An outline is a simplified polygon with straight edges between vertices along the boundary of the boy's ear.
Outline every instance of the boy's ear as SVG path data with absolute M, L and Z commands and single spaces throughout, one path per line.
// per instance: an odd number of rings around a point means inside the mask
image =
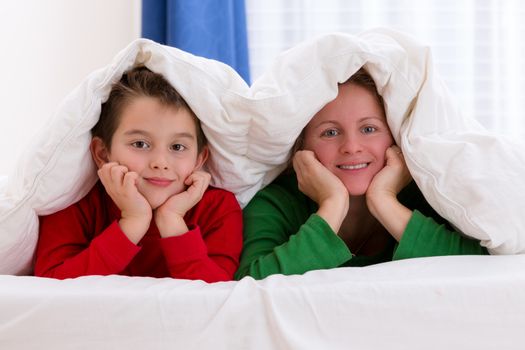
M 197 157 L 196 164 L 194 170 L 200 170 L 208 158 L 209 153 L 208 146 L 204 146 L 201 151 Z
M 92 157 L 96 164 L 98 168 L 101 168 L 102 166 L 103 165 L 109 161 L 108 154 L 109 153 L 103 141 L 98 137 L 93 137 L 90 144 L 90 150 Z

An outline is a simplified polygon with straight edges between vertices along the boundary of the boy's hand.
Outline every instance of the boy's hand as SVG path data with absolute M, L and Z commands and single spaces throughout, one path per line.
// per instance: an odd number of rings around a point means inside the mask
M 183 219 L 186 212 L 194 206 L 201 200 L 204 193 L 208 186 L 211 179 L 211 175 L 204 171 L 195 171 L 187 177 L 184 184 L 188 186 L 186 190 L 171 197 L 155 211 L 155 220 L 162 237 L 167 237 L 181 235 L 188 231 L 188 229 Z
M 152 216 L 152 210 L 150 205 L 146 199 L 138 190 L 136 184 L 138 177 L 137 173 L 128 171 L 128 168 L 115 162 L 110 162 L 103 165 L 98 171 L 98 175 L 107 192 L 117 206 L 121 211 L 121 217 L 119 224 L 122 230 L 134 244 L 138 243 L 144 235 L 149 227 Z
M 319 162 L 312 151 L 302 150 L 295 153 L 293 160 L 294 169 L 297 175 L 299 190 L 312 199 L 319 205 L 318 215 L 322 217 L 332 228 L 337 233 L 343 221 L 347 214 L 349 206 L 349 195 L 347 189 L 340 179 Z

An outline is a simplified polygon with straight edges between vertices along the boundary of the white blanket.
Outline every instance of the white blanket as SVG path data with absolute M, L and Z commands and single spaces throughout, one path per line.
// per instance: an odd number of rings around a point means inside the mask
M 96 181 L 95 168 L 89 153 L 90 131 L 98 119 L 101 105 L 107 98 L 112 83 L 120 79 L 124 71 L 138 64 L 144 64 L 152 70 L 163 74 L 184 97 L 203 123 L 203 128 L 211 144 L 211 158 L 208 166 L 214 185 L 233 191 L 242 205 L 246 204 L 257 190 L 271 181 L 283 168 L 294 140 L 315 112 L 337 95 L 337 82 L 343 82 L 364 64 L 369 69 L 385 101 L 388 121 L 397 142 L 403 150 L 410 171 L 427 199 L 438 212 L 466 234 L 479 239 L 492 253 L 505 254 L 525 252 L 525 217 L 522 213 L 525 169 L 524 143 L 516 143 L 483 130 L 473 119 L 460 114 L 448 92 L 433 68 L 430 49 L 407 36 L 393 31 L 378 29 L 355 36 L 337 33 L 316 38 L 285 52 L 276 59 L 272 67 L 249 87 L 229 66 L 142 39 L 135 41 L 117 55 L 111 63 L 87 77 L 64 101 L 42 131 L 27 147 L 15 170 L 0 188 L 0 273 L 21 274 L 29 272 L 38 233 L 38 216 L 52 213 L 69 205 L 83 197 Z
M 303 350 L 338 349 L 442 350 L 447 349 L 497 350 L 523 349 L 523 326 L 525 322 L 525 255 L 514 256 L 472 256 L 440 257 L 399 261 L 362 268 L 347 268 L 313 271 L 301 276 L 275 275 L 259 282 L 247 277 L 240 281 L 210 284 L 198 281 L 110 276 L 93 276 L 61 281 L 36 277 L 0 276 L 0 349 L 124 349 L 128 350 L 189 349 L 299 349 Z

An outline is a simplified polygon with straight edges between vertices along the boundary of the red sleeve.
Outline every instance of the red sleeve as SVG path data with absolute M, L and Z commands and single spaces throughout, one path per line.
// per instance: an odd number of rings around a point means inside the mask
M 102 275 L 117 274 L 124 269 L 138 252 L 140 248 L 131 242 L 122 231 L 116 220 L 104 228 L 103 217 L 99 208 L 90 208 L 93 198 L 85 198 L 93 194 L 91 193 L 79 202 L 59 212 L 46 216 L 40 217 L 39 239 L 36 252 L 34 272 L 36 276 L 51 277 L 60 279 L 71 278 L 88 275 Z M 93 239 L 97 230 L 102 231 Z
M 186 215 L 185 219 L 189 226 L 190 231 L 180 236 L 170 237 L 162 239 L 162 247 L 171 276 L 175 278 L 192 279 L 199 279 L 209 282 L 228 281 L 233 279 L 234 274 L 238 267 L 242 244 L 242 210 L 232 193 L 217 189 L 212 189 L 207 191 L 200 202 Z

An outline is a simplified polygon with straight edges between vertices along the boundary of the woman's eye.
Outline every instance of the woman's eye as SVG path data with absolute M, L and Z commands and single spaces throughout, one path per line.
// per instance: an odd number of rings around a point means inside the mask
M 182 151 L 186 149 L 186 147 L 184 145 L 180 144 L 175 144 L 171 146 L 171 149 L 175 151 Z
M 329 130 L 325 130 L 322 135 L 325 136 L 329 137 L 333 137 L 339 135 L 339 132 L 335 129 L 327 129 Z
M 362 132 L 366 134 L 375 132 L 376 130 L 376 128 L 371 126 L 367 126 L 362 128 Z
M 150 147 L 149 146 L 145 141 L 136 141 L 131 144 L 131 145 L 136 148 L 142 149 L 146 149 Z

